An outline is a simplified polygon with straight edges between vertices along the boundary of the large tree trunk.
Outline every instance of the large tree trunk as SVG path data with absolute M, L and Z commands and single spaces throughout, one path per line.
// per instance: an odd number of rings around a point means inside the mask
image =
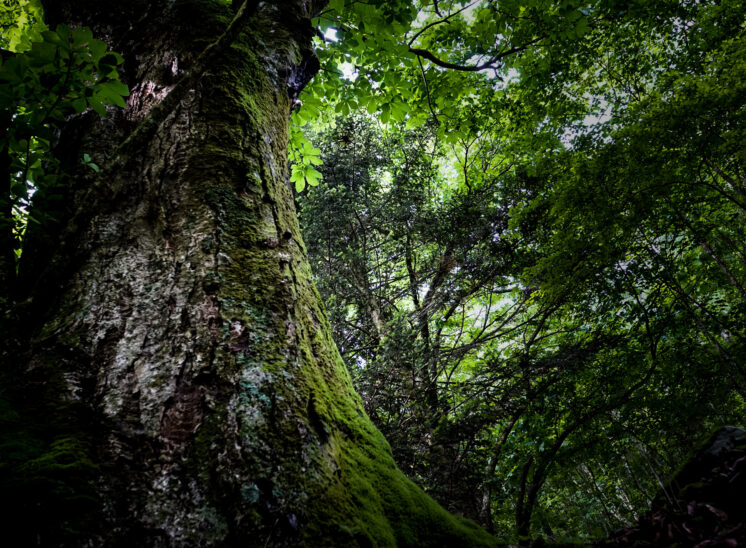
M 335 546 L 459 546 L 491 544 L 491 538 L 471 524 L 446 513 L 396 470 L 388 445 L 367 418 L 336 349 L 308 265 L 287 180 L 287 126 L 292 100 L 314 70 L 310 0 L 246 3 L 227 33 L 234 11 L 219 0 L 128 1 L 114 4 L 97 0 L 53 0 L 45 5 L 50 24 L 86 25 L 126 57 L 123 77 L 132 91 L 127 110 L 102 119 L 90 113 L 69 121 L 57 148 L 67 171 L 75 175 L 67 202 L 54 215 L 60 224 L 29 234 L 21 271 L 19 302 L 27 303 L 29 322 L 22 331 L 31 337 L 17 368 L 26 397 L 62 416 L 46 441 L 58 460 L 65 456 L 93 488 L 89 495 L 102 505 L 95 518 L 67 514 L 58 528 L 44 526 L 50 507 L 24 539 L 45 545 L 54 543 L 137 546 L 284 545 Z M 95 179 L 76 163 L 84 151 L 105 168 Z

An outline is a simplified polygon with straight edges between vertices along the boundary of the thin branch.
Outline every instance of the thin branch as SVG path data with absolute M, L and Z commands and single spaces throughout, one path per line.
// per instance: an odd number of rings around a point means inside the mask
M 437 57 L 431 52 L 425 49 L 409 47 L 409 52 L 429 60 L 440 67 L 461 71 L 470 72 L 476 72 L 487 69 L 497 70 L 504 65 L 499 61 L 508 56 L 522 51 L 544 39 L 544 36 L 540 36 L 530 41 L 525 43 L 503 51 L 494 56 L 487 62 L 476 65 L 463 65 L 442 60 Z M 495 75 L 498 80 L 503 81 L 499 76 Z
M 409 52 L 429 60 L 439 66 L 454 70 L 469 72 L 475 72 L 486 69 L 497 69 L 501 67 L 501 65 L 497 66 L 494 63 L 500 59 L 500 56 L 494 57 L 487 62 L 479 65 L 462 65 L 442 60 L 438 58 L 431 52 L 425 49 L 409 47 Z
M 430 28 L 442 23 L 448 22 L 451 18 L 476 4 L 478 0 L 476 0 L 447 16 L 441 19 L 428 24 L 417 32 L 408 43 L 408 45 L 410 48 L 417 38 Z M 443 17 L 438 10 L 437 1 L 434 2 L 435 6 L 436 12 L 438 16 Z
M 425 87 L 429 109 L 434 118 L 436 123 L 440 124 L 438 117 L 433 108 L 429 88 L 421 58 L 418 55 L 417 59 L 420 67 L 423 80 Z
M 433 4 L 435 12 L 439 17 L 442 17 L 442 15 L 439 9 L 438 2 L 438 0 L 433 0 Z

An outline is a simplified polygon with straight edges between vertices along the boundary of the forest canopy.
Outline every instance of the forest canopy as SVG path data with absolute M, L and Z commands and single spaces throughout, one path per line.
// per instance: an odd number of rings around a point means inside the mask
M 671 498 L 670 478 L 714 428 L 746 419 L 746 148 L 746 7 L 742 1 L 476 0 L 471 2 L 432 0 L 358 1 L 330 0 L 312 18 L 316 58 L 304 59 L 286 83 L 291 104 L 287 182 L 293 189 L 314 280 L 326 306 L 335 341 L 370 418 L 388 440 L 398 467 L 447 510 L 477 522 L 502 542 L 598 540 L 634 523 L 658 498 Z M 5 0 L 0 7 L 1 206 L 0 275 L 3 322 L 10 325 L 27 312 L 31 300 L 19 290 L 29 225 L 56 226 L 75 178 L 86 181 L 111 168 L 84 149 L 64 161 L 63 125 L 90 115 L 107 118 L 128 107 L 125 58 L 85 27 L 45 26 L 40 2 Z M 16 461 L 59 464 L 34 438 L 25 447 L 4 435 L 0 443 Z M 233 1 L 233 16 L 221 41 L 261 3 Z M 3 407 L 2 427 L 16 437 L 19 418 Z M 86 483 L 95 472 L 87 463 L 74 471 Z M 76 440 L 58 450 L 59 454 L 79 454 Z M 309 85 L 292 79 L 315 72 Z
M 301 96 L 295 124 L 306 123 L 320 159 L 321 184 L 296 198 L 316 280 L 327 306 L 337 342 L 373 420 L 391 442 L 398 464 L 446 508 L 477 520 L 504 541 L 540 536 L 555 541 L 598 539 L 637 520 L 700 441 L 719 425 L 744 422 L 744 367 L 745 243 L 744 116 L 746 54 L 743 2 L 433 2 L 384 5 L 334 2 L 320 15 L 322 71 Z

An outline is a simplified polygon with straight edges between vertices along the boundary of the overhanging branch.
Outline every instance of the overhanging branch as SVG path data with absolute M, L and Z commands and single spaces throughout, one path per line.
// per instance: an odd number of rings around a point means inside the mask
M 477 65 L 462 65 L 442 60 L 437 57 L 431 52 L 427 50 L 419 48 L 414 48 L 410 47 L 409 51 L 418 56 L 429 60 L 435 64 L 444 68 L 461 71 L 474 72 L 486 69 L 496 69 L 501 67 L 501 64 L 496 66 L 495 63 L 499 61 L 499 56 L 491 59 L 485 63 Z
M 442 60 L 430 51 L 425 49 L 409 47 L 409 52 L 426 59 L 441 67 L 454 70 L 469 72 L 476 72 L 488 69 L 496 70 L 503 67 L 502 59 L 525 50 L 529 47 L 543 40 L 545 36 L 539 36 L 525 43 L 500 52 L 494 56 L 489 61 L 475 65 L 465 65 Z

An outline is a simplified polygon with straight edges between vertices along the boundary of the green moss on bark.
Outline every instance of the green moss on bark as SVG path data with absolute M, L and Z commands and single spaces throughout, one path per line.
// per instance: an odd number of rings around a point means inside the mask
M 127 158 L 109 172 L 111 193 L 79 240 L 91 243 L 89 253 L 65 282 L 60 305 L 42 333 L 52 342 L 39 341 L 34 351 L 51 359 L 64 343 L 86 359 L 75 359 L 71 370 L 91 376 L 85 395 L 67 381 L 61 391 L 81 401 L 109 430 L 95 433 L 95 448 L 117 465 L 96 478 L 108 503 L 104 537 L 80 536 L 90 544 L 129 542 L 133 545 L 154 545 L 341 546 L 489 546 L 494 539 L 473 524 L 447 513 L 397 470 L 388 444 L 368 419 L 334 344 L 319 295 L 314 288 L 287 181 L 288 70 L 296 68 L 310 52 L 310 28 L 305 3 L 264 3 L 251 29 L 188 86 L 174 87 L 158 112 L 118 151 Z M 221 1 L 191 0 L 177 3 L 189 27 L 204 19 L 204 28 L 224 28 L 229 9 Z M 53 447 L 88 465 L 73 439 Z M 187 58 L 194 53 L 194 44 L 182 45 Z
M 241 503 L 251 517 L 267 523 L 261 543 L 282 535 L 286 543 L 328 546 L 491 546 L 495 539 L 471 522 L 450 515 L 397 470 L 388 444 L 368 419 L 330 335 L 330 329 L 312 280 L 286 180 L 287 98 L 273 86 L 253 56 L 235 57 L 211 95 L 224 111 L 226 100 L 232 103 L 227 110 L 241 114 L 241 136 L 224 120 L 212 130 L 221 138 L 203 149 L 198 165 L 203 169 L 213 162 L 226 175 L 225 161 L 234 162 L 231 176 L 215 181 L 206 190 L 206 196 L 217 220 L 216 256 L 226 257 L 218 263 L 218 301 L 223 324 L 217 360 L 235 382 L 235 393 L 225 404 L 226 423 L 235 422 L 243 445 L 242 456 L 251 464 L 240 489 Z M 213 455 L 210 440 L 220 436 L 218 420 L 203 425 L 197 439 L 208 459 Z M 233 50 L 245 54 L 253 48 L 239 46 Z

